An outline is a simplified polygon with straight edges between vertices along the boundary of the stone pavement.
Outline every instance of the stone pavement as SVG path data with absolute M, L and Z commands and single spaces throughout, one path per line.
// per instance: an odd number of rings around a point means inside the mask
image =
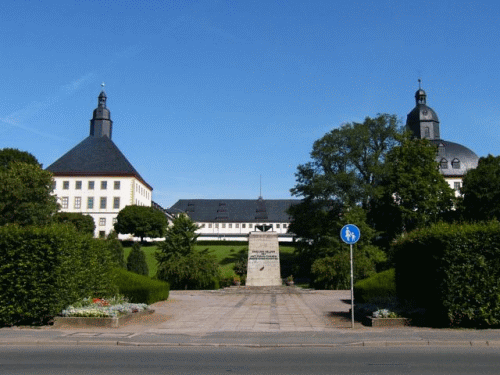
M 349 316 L 350 302 L 350 291 L 319 291 L 288 287 L 234 287 L 216 291 L 172 291 L 168 300 L 152 305 L 156 313 L 136 318 L 120 328 L 54 328 L 49 326 L 38 329 L 14 327 L 0 329 L 0 345 L 150 345 L 177 346 L 181 345 L 240 346 L 258 347 L 289 346 L 328 346 L 349 345 L 378 346 L 403 345 L 443 345 L 500 346 L 500 330 L 465 330 L 437 329 L 410 327 L 393 329 L 365 327 L 358 323 L 352 330 Z

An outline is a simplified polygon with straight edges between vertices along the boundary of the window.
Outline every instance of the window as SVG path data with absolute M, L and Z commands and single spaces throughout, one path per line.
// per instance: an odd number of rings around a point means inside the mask
M 447 169 L 448 167 L 448 162 L 444 157 L 442 160 L 441 158 L 440 164 L 440 168 L 443 169 Z
M 280 228 L 280 224 L 276 224 L 276 228 Z
M 63 188 L 64 190 L 68 190 L 69 188 L 69 181 L 63 181 Z
M 75 189 L 77 190 L 81 190 L 82 188 L 82 181 L 76 181 L 75 184 Z
M 283 228 L 286 228 L 287 226 L 287 224 L 283 224 Z
M 56 181 L 52 181 L 52 190 L 55 190 L 56 188 Z
M 232 224 L 230 222 L 228 225 L 228 228 L 232 228 Z
M 442 143 L 441 142 L 438 146 L 438 155 L 442 155 L 441 156 L 445 154 L 445 145 Z
M 461 187 L 461 183 L 459 182 L 454 182 L 454 190 L 459 191 Z
M 424 138 L 430 138 L 430 131 L 429 127 L 425 127 L 424 134 Z
M 120 207 L 120 197 L 114 197 L 113 202 L 113 208 L 115 209 L 119 209 Z
M 250 222 L 248 225 L 249 228 L 252 228 L 252 224 Z
M 208 226 L 208 228 L 212 228 L 212 223 L 209 223 Z
M 239 228 L 239 224 L 237 222 L 235 225 L 235 228 Z
M 100 200 L 100 208 L 102 209 L 106 209 L 107 202 L 107 198 L 105 197 L 101 197 Z
M 81 209 L 81 197 L 75 197 L 74 200 L 74 209 Z
M 114 190 L 120 190 L 120 181 L 114 181 Z
M 203 223 L 200 225 L 200 229 L 203 228 L 205 228 L 205 224 Z
M 213 227 L 218 228 L 219 227 L 217 222 L 216 224 L 215 222 L 215 226 Z
M 99 221 L 99 226 L 105 226 L 106 224 L 106 218 L 100 218 Z
M 61 202 L 61 206 L 63 209 L 67 209 L 68 207 L 69 197 L 62 197 Z
M 87 208 L 89 209 L 93 209 L 94 207 L 94 198 L 92 197 L 88 197 L 87 200 Z
M 89 181 L 88 184 L 88 188 L 89 190 L 93 190 L 94 188 L 94 181 Z
M 452 162 L 451 165 L 452 163 L 452 168 L 455 169 L 460 169 L 460 163 L 459 159 L 455 158 L 455 160 L 454 158 Z
M 242 228 L 246 228 L 246 224 L 243 223 L 242 226 Z
M 222 223 L 222 228 L 225 228 L 226 226 L 226 224 L 224 223 Z
M 115 224 L 117 222 L 117 218 L 116 217 L 112 219 L 112 223 Z
M 101 190 L 106 190 L 107 188 L 107 181 L 101 181 Z

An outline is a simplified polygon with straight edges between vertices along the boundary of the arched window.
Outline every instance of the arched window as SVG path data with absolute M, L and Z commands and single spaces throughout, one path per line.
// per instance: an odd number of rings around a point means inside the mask
M 425 127 L 424 132 L 424 138 L 428 139 L 429 137 L 430 139 L 430 131 L 429 127 Z
M 448 161 L 444 158 L 442 158 L 440 162 L 440 168 L 443 169 L 447 169 L 448 167 Z
M 454 158 L 456 159 L 453 159 L 452 163 L 450 164 L 452 164 L 452 168 L 455 169 L 460 169 L 460 162 L 458 158 Z

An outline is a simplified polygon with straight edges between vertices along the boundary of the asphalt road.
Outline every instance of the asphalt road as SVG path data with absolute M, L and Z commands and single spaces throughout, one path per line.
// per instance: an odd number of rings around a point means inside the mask
M 446 374 L 500 374 L 500 348 L 446 347 L 423 348 L 410 346 L 387 348 L 348 347 L 328 348 L 267 348 L 263 349 L 247 348 L 185 348 L 99 347 L 72 347 L 0 346 L 0 374 L 12 375 L 43 374 L 93 374 L 254 374 Z

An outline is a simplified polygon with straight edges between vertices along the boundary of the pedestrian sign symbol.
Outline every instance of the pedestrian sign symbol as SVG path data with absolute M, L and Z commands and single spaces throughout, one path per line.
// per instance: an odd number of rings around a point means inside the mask
M 347 224 L 341 229 L 341 233 L 340 234 L 343 241 L 348 244 L 352 244 L 356 243 L 359 239 L 360 237 L 360 233 L 359 228 L 355 225 L 351 224 Z

